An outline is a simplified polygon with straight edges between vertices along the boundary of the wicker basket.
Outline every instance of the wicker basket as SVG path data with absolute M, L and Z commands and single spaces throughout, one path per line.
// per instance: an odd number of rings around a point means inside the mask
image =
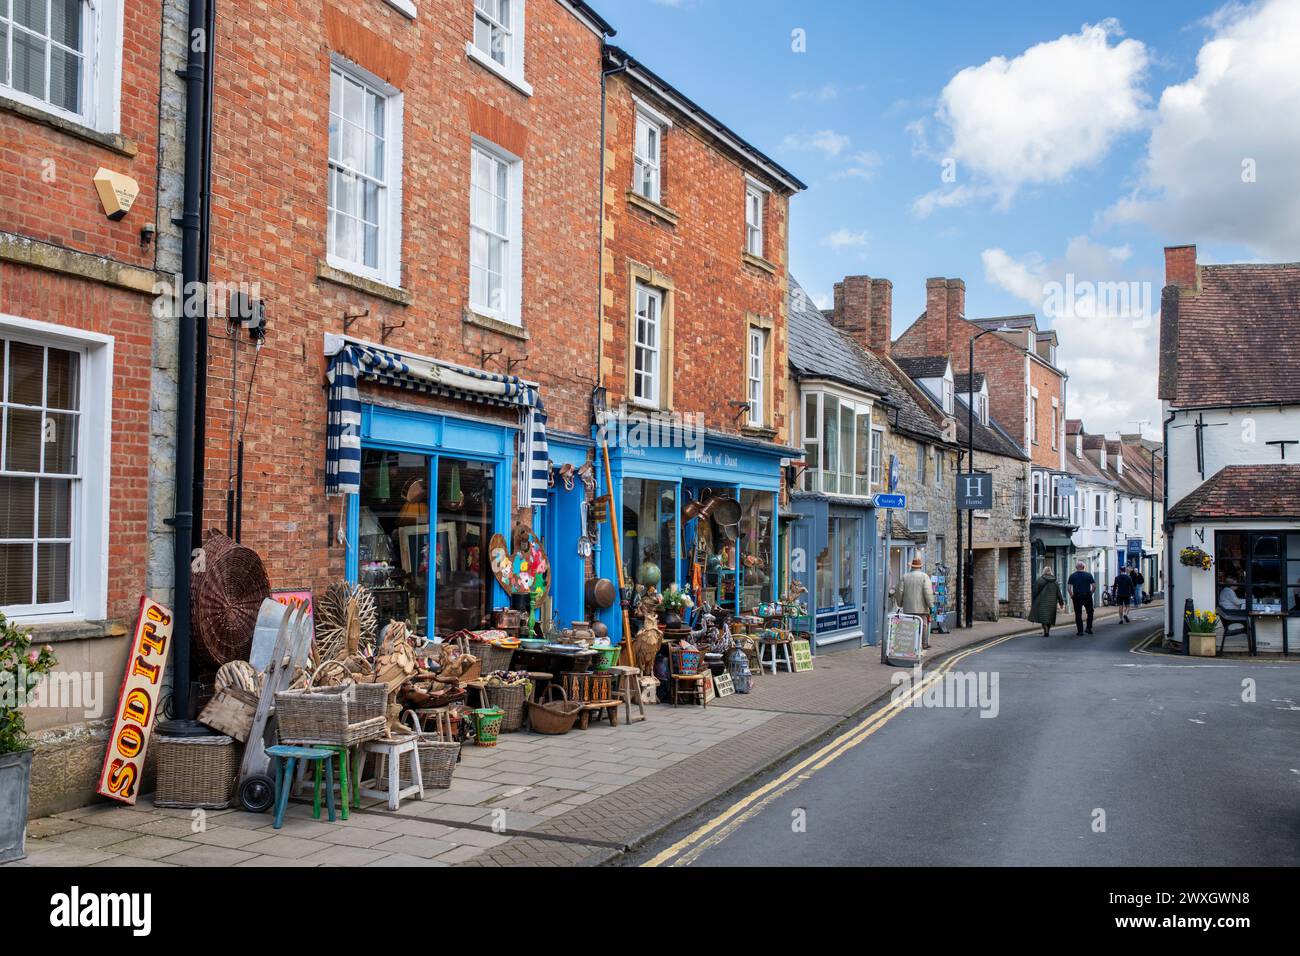
M 547 697 L 557 692 L 562 699 L 558 701 L 546 700 L 541 702 L 533 701 L 528 702 L 529 723 L 532 730 L 538 734 L 561 735 L 571 730 L 583 708 L 582 702 L 569 702 L 563 689 L 557 685 L 552 684 L 547 687 Z
M 422 731 L 418 717 L 411 711 L 406 711 L 402 717 L 415 730 L 417 738 L 417 749 L 423 785 L 427 788 L 445 789 L 450 787 L 462 744 L 453 737 L 449 715 L 444 710 L 435 715 L 440 729 L 435 733 L 426 733 Z
M 298 691 L 290 690 L 276 693 L 275 698 L 280 743 L 294 745 L 310 745 L 325 744 L 347 746 L 384 736 L 387 725 L 387 685 L 378 683 L 360 683 L 351 685 Z
M 481 659 L 482 665 L 482 674 L 487 675 L 497 671 L 508 671 L 516 648 L 505 648 L 489 643 L 472 643 L 470 652 Z
M 187 737 L 158 736 L 154 743 L 157 760 L 155 803 L 158 807 L 181 808 L 224 809 L 231 804 L 238 773 L 242 749 L 232 737 L 221 735 L 217 736 Z
M 270 595 L 269 579 L 260 556 L 249 548 L 233 543 L 219 535 L 211 535 L 204 546 L 204 570 L 193 591 L 194 648 L 202 657 L 219 666 L 234 660 L 247 660 L 251 648 L 254 629 L 262 601 Z
M 488 707 L 497 707 L 505 711 L 499 732 L 515 732 L 522 727 L 524 708 L 530 686 L 526 681 L 513 684 L 495 685 L 488 684 L 483 688 Z

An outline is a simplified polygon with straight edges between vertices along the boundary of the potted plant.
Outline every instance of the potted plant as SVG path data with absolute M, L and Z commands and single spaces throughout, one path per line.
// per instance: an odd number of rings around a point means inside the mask
M 670 585 L 663 593 L 660 600 L 660 624 L 665 627 L 672 628 L 682 627 L 683 616 L 687 609 L 692 606 L 692 601 L 687 593 L 678 589 L 676 585 Z
M 1214 611 L 1191 611 L 1186 615 L 1189 634 L 1189 651 L 1192 656 L 1212 657 L 1216 655 L 1215 639 L 1216 635 L 1217 616 Z
M 1205 570 L 1209 570 L 1213 563 L 1211 556 L 1201 548 L 1194 546 L 1180 549 L 1179 556 L 1180 563 L 1184 566 Z
M 30 789 L 32 755 L 25 729 L 25 719 L 21 709 L 27 702 L 28 694 L 57 663 L 51 648 L 34 649 L 28 632 L 0 615 L 0 864 L 25 858 L 25 832 Z

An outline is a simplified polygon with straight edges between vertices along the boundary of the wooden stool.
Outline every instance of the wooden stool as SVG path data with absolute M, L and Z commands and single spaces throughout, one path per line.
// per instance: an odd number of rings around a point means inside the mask
M 320 819 L 321 765 L 324 764 L 326 779 L 326 794 L 329 822 L 335 822 L 333 758 L 336 752 L 327 748 L 283 745 L 277 745 L 266 748 L 266 753 L 275 759 L 275 804 L 274 829 L 281 829 L 298 761 L 315 763 L 315 789 L 313 801 L 313 817 Z
M 639 709 L 639 715 L 636 719 L 642 721 L 646 719 L 645 708 L 640 689 L 640 668 L 632 666 L 611 666 L 610 670 L 618 675 L 619 682 L 615 692 L 617 696 L 623 701 L 626 709 L 626 724 L 634 723 L 630 708 L 635 702 Z
M 778 665 L 784 666 L 787 672 L 793 673 L 794 671 L 789 639 L 783 640 L 761 640 L 760 645 L 760 664 L 763 669 L 770 669 L 774 675 L 777 671 Z
M 349 820 L 349 803 L 360 808 L 360 796 L 354 780 L 350 780 L 349 766 L 352 761 L 352 755 L 348 746 L 319 744 L 313 746 L 318 749 L 329 750 L 338 757 L 340 770 L 339 779 L 339 789 L 341 797 L 341 819 L 345 821 Z M 293 789 L 294 796 L 300 796 L 306 783 L 306 760 L 298 764 Z M 318 763 L 314 787 L 318 789 L 320 785 L 320 768 Z M 314 817 L 319 819 L 319 800 L 317 795 L 314 807 Z M 333 757 L 327 763 L 332 765 Z M 334 789 L 331 783 L 331 796 Z
M 607 701 L 585 703 L 579 714 L 578 725 L 580 729 L 586 730 L 593 716 L 598 722 L 602 714 L 608 719 L 611 727 L 616 727 L 618 722 L 618 708 L 622 702 L 620 698 Z
M 360 795 L 387 800 L 388 809 L 394 811 L 398 809 L 402 798 L 414 796 L 423 800 L 424 790 L 418 754 L 418 738 L 412 735 L 401 738 L 385 738 L 369 741 L 360 745 L 355 759 L 354 774 Z M 385 780 L 386 788 L 367 787 L 363 772 L 368 755 L 376 758 L 375 784 Z M 411 785 L 405 787 L 401 786 L 400 762 L 404 755 L 409 759 Z

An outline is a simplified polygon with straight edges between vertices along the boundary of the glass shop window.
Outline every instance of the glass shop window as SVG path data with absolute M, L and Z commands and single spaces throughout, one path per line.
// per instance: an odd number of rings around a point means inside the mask
M 742 611 L 749 611 L 761 603 L 774 600 L 773 545 L 774 498 L 771 492 L 744 490 L 740 491 L 741 517 L 738 528 L 741 565 L 743 573 Z
M 630 478 L 623 481 L 622 526 L 623 540 L 622 555 L 628 580 L 647 586 L 654 586 L 661 592 L 671 585 L 677 583 L 678 541 L 676 518 L 677 484 L 668 482 Z
M 407 622 L 420 633 L 427 633 L 427 556 L 420 553 L 420 535 L 427 541 L 429 523 L 428 490 L 429 458 L 421 455 L 363 448 L 359 500 L 358 553 L 359 581 L 372 590 L 381 620 L 395 619 Z
M 1253 534 L 1250 575 L 1252 605 L 1255 610 L 1278 613 L 1282 610 L 1282 540 L 1280 534 Z
M 438 635 L 446 635 L 462 629 L 479 627 L 491 609 L 492 577 L 487 551 L 492 534 L 495 493 L 494 467 L 487 463 L 443 457 L 439 459 L 435 541 L 435 624 Z M 423 548 L 428 549 L 428 531 L 426 527 Z
M 832 516 L 827 520 L 826 547 L 817 555 L 816 568 L 816 609 L 834 608 L 837 604 L 837 596 L 835 579 L 836 565 L 832 557 L 832 550 L 835 544 L 838 519 Z

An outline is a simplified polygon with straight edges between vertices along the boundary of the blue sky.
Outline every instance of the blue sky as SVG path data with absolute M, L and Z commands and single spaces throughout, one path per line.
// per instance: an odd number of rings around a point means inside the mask
M 597 0 L 594 5 L 620 32 L 613 39 L 810 185 L 792 202 L 791 268 L 804 287 L 823 304 L 843 274 L 863 273 L 893 280 L 895 337 L 922 311 L 927 276 L 961 277 L 967 284 L 967 315 L 978 317 L 1034 311 L 1062 337 L 1062 363 L 1071 374 L 1068 412 L 1094 431 L 1132 429 L 1132 419 L 1160 420 L 1155 393 L 1155 341 L 1164 244 L 1197 243 L 1201 262 L 1300 260 L 1300 27 L 1300 0 L 1225 6 L 1206 2 L 1104 4 L 1087 2 L 890 3 L 711 0 Z M 1134 282 L 1131 315 L 1082 303 L 1063 314 L 1047 293 L 1074 283 Z M 792 50 L 795 30 L 803 30 L 806 51 Z

